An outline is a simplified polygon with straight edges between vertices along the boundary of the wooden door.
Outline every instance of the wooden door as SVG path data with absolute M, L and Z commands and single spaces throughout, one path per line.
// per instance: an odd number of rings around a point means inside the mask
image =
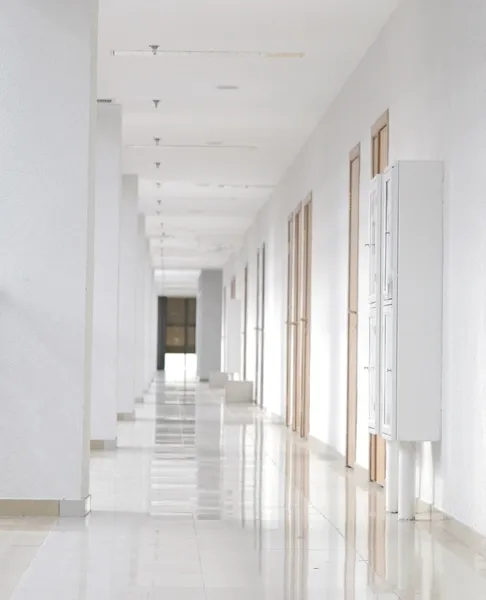
M 303 218 L 303 245 L 302 268 L 302 316 L 300 320 L 301 328 L 301 339 L 302 347 L 301 354 L 302 358 L 301 371 L 301 414 L 300 433 L 302 438 L 307 438 L 309 433 L 310 409 L 310 368 L 311 302 L 311 269 L 312 247 L 312 198 L 304 205 Z
M 378 120 L 372 128 L 372 178 L 379 174 L 383 174 L 388 166 L 389 160 L 389 114 L 387 110 Z M 382 485 L 385 483 L 386 467 L 386 441 L 379 435 L 370 434 L 370 479 Z
M 242 369 L 242 378 L 245 382 L 247 378 L 247 341 L 248 335 L 247 331 L 248 325 L 248 265 L 246 265 L 244 272 L 244 287 L 243 310 L 243 337 L 242 360 L 243 364 Z
M 257 251 L 256 288 L 256 306 L 255 345 L 256 343 L 255 352 L 255 367 L 254 390 L 254 396 L 255 400 L 259 405 L 259 390 L 260 368 L 260 354 L 261 350 L 260 345 L 260 277 L 260 250 Z
M 359 201 L 360 179 L 360 150 L 358 146 L 351 152 L 349 170 L 349 244 L 348 267 L 348 346 L 347 369 L 347 432 L 346 463 L 347 467 L 354 467 L 356 462 L 357 417 L 358 361 L 358 289 L 359 267 Z
M 287 302 L 286 325 L 286 350 L 287 354 L 286 367 L 286 426 L 292 425 L 293 415 L 293 349 L 292 345 L 293 339 L 293 327 L 292 323 L 293 319 L 293 260 L 294 242 L 293 244 L 294 234 L 294 219 L 292 214 L 288 221 L 288 238 L 287 261 Z
M 261 253 L 261 273 L 260 296 L 260 318 L 259 341 L 260 350 L 259 357 L 260 361 L 259 368 L 259 376 L 257 383 L 259 391 L 258 402 L 261 407 L 264 403 L 264 363 L 265 341 L 265 302 L 266 280 L 266 246 L 263 242 Z
M 302 270 L 301 266 L 302 256 L 301 243 L 302 239 L 301 232 L 301 228 L 302 212 L 300 207 L 294 216 L 294 236 L 293 259 L 293 269 L 294 273 L 293 282 L 293 312 L 292 316 L 293 338 L 293 410 L 292 428 L 295 432 L 300 430 L 301 412 L 301 352 L 302 348 L 301 339 L 301 328 L 300 324 L 301 312 L 301 280 Z
M 226 370 L 226 341 L 227 335 L 226 331 L 227 327 L 227 287 L 225 286 L 223 287 L 222 306 L 222 329 L 221 352 L 221 359 L 222 371 L 225 372 Z

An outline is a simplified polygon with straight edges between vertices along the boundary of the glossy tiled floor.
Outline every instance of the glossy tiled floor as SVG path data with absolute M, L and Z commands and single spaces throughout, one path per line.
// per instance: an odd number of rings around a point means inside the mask
M 382 492 L 344 470 L 335 457 L 315 452 L 255 409 L 223 407 L 220 397 L 203 386 L 186 383 L 164 383 L 161 377 L 154 385 L 143 406 L 138 406 L 136 423 L 120 423 L 118 451 L 93 454 L 92 467 L 93 514 L 86 520 L 0 519 L 0 600 L 366 600 L 370 599 L 477 600 L 486 598 L 486 560 L 454 538 L 442 520 L 398 524 L 395 518 L 384 516 Z

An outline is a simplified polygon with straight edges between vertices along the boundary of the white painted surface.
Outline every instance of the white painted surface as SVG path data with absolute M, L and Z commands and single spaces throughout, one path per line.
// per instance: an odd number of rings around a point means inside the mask
M 144 272 L 145 302 L 144 318 L 145 324 L 145 332 L 144 341 L 145 345 L 144 358 L 144 374 L 145 386 L 147 390 L 152 379 L 156 369 L 154 343 L 154 336 L 157 330 L 157 320 L 154 316 L 154 301 L 156 300 L 154 288 L 155 284 L 153 274 L 153 270 L 150 263 L 150 258 L 147 246 L 146 251 L 146 258 Z
M 2 415 L 0 421 L 0 498 L 27 499 L 79 500 L 88 496 L 89 418 L 93 276 L 92 267 L 93 248 L 94 174 L 92 167 L 93 127 L 96 119 L 94 86 L 91 75 L 91 66 L 96 57 L 95 3 L 87 0 L 47 0 L 41 3 L 1 1 L 0 12 L 0 214 L 0 398 Z
M 399 477 L 398 473 L 399 469 L 399 443 L 395 441 L 386 441 L 386 472 L 385 491 L 386 511 L 390 513 L 398 513 L 398 497 Z
M 144 314 L 145 308 L 144 304 L 145 300 L 145 287 L 144 283 L 145 277 L 146 247 L 148 242 L 145 236 L 145 217 L 139 214 L 138 218 L 137 239 L 136 241 L 137 251 L 135 277 L 135 297 L 136 301 L 135 334 L 135 397 L 139 399 L 143 397 L 143 393 L 146 387 L 144 371 L 145 359 L 145 339 Z
M 96 179 L 95 198 L 95 251 L 94 276 L 93 345 L 91 423 L 91 440 L 116 440 L 118 376 L 118 304 L 119 282 L 119 218 L 121 198 L 122 166 L 122 107 L 117 105 L 98 105 L 97 112 Z
M 245 262 L 252 259 L 261 240 L 267 241 L 268 307 L 265 377 L 271 392 L 265 394 L 267 409 L 282 415 L 284 410 L 287 216 L 312 189 L 314 226 L 312 272 L 311 434 L 344 454 L 346 434 L 346 351 L 349 151 L 361 141 L 361 174 L 359 340 L 358 463 L 368 467 L 368 391 L 364 371 L 367 342 L 367 295 L 368 261 L 365 249 L 368 214 L 366 209 L 371 169 L 370 127 L 386 109 L 390 109 L 390 160 L 444 160 L 446 165 L 444 238 L 443 411 L 442 443 L 420 445 L 420 495 L 465 523 L 486 534 L 486 415 L 484 408 L 486 346 L 484 233 L 486 174 L 483 163 L 486 152 L 486 98 L 481 76 L 486 66 L 483 46 L 486 6 L 482 0 L 442 2 L 438 0 L 404 0 L 337 97 L 246 236 L 244 247 L 225 269 L 225 285 L 236 272 L 241 278 Z M 250 303 L 250 328 L 254 319 Z
M 380 405 L 381 431 L 385 437 L 402 441 L 439 441 L 441 436 L 442 386 L 442 314 L 443 292 L 443 189 L 444 167 L 441 162 L 423 161 L 399 161 L 389 170 L 389 204 L 391 209 L 388 225 L 385 224 L 387 211 L 383 208 L 382 263 L 382 301 L 384 305 L 382 324 Z M 388 250 L 391 257 L 385 258 L 385 239 L 389 241 Z
M 399 447 L 398 450 L 399 454 L 398 459 L 398 520 L 411 520 L 415 519 L 416 507 L 416 494 L 415 490 L 416 468 L 416 444 L 413 442 L 398 442 Z
M 122 182 L 122 197 L 120 215 L 120 276 L 119 299 L 119 325 L 118 392 L 118 413 L 130 414 L 134 409 L 135 400 L 136 344 L 136 300 L 138 240 L 137 225 L 138 177 L 134 175 L 124 175 Z
M 224 386 L 225 392 L 225 403 L 253 403 L 253 382 L 247 381 L 227 381 Z
M 242 329 L 242 302 L 238 299 L 228 299 L 226 307 L 226 331 L 225 366 L 225 371 L 231 374 L 236 374 L 241 375 L 242 357 L 242 337 L 241 333 Z
M 100 96 L 122 102 L 124 107 L 125 172 L 136 173 L 140 177 L 141 207 L 154 227 L 152 255 L 156 266 L 168 271 L 167 280 L 176 269 L 221 268 L 238 247 L 244 233 L 336 94 L 342 86 L 397 5 L 399 0 L 308 0 L 298 3 L 293 0 L 280 0 L 277 4 L 252 0 L 238 4 L 237 17 L 234 5 L 223 0 L 144 2 L 136 0 L 104 0 L 100 6 L 100 53 L 99 74 Z M 191 56 L 117 58 L 112 55 L 113 50 L 147 49 L 149 43 L 159 43 L 163 49 L 305 52 L 304 59 L 274 59 Z M 162 220 L 167 236 L 162 259 L 156 243 Z M 237 91 L 221 91 L 217 87 L 227 84 L 239 86 Z M 152 99 L 161 99 L 158 110 L 153 107 Z M 160 148 L 156 147 L 154 137 L 160 137 Z
M 229 381 L 229 377 L 228 373 L 222 372 L 211 372 L 209 376 L 209 387 L 213 389 L 222 389 L 226 386 L 224 385 Z
M 197 316 L 200 320 L 197 329 L 196 347 L 197 359 L 197 373 L 201 380 L 208 380 L 210 373 L 221 369 L 221 348 L 222 326 L 222 283 L 223 277 L 222 270 L 202 270 L 199 280 L 199 287 Z

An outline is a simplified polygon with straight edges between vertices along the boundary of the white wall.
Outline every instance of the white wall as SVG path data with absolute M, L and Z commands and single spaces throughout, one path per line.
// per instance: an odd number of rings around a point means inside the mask
M 240 276 L 247 257 L 252 261 L 258 243 L 264 239 L 267 245 L 267 338 L 265 364 L 266 388 L 272 386 L 272 394 L 266 393 L 267 408 L 283 414 L 284 388 L 287 219 L 291 211 L 312 191 L 314 199 L 311 390 L 311 433 L 344 454 L 346 423 L 346 342 L 348 201 L 348 151 L 361 142 L 360 287 L 364 292 L 368 266 L 364 246 L 367 241 L 367 199 L 371 169 L 370 127 L 386 109 L 390 110 L 390 161 L 398 159 L 440 159 L 446 162 L 443 418 L 443 443 L 422 447 L 421 495 L 460 520 L 486 534 L 486 308 L 486 272 L 484 259 L 486 207 L 484 192 L 486 188 L 486 86 L 483 79 L 486 71 L 486 3 L 482 0 L 404 0 L 334 102 L 247 235 L 245 246 L 224 272 L 227 283 L 235 270 Z M 367 395 L 363 369 L 366 344 L 366 298 L 360 293 L 359 366 L 358 463 L 368 466 Z M 253 306 L 250 302 L 250 329 L 254 324 Z
M 97 124 L 95 226 L 94 299 L 93 322 L 93 353 L 91 403 L 91 440 L 116 440 L 117 414 L 117 406 L 118 324 L 119 262 L 119 219 L 121 195 L 122 169 L 122 107 L 117 105 L 99 105 L 97 111 Z

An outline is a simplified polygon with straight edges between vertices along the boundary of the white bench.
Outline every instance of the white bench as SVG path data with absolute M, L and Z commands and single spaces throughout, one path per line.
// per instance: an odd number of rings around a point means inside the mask
M 253 382 L 249 381 L 227 381 L 225 385 L 225 401 L 228 403 L 253 403 Z
M 226 384 L 229 380 L 229 374 L 224 372 L 211 372 L 209 378 L 209 387 L 212 389 L 224 389 Z

